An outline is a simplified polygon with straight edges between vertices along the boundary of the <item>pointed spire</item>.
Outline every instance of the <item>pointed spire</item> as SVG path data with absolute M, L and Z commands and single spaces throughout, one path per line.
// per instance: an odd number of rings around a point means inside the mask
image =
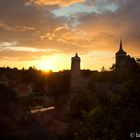
M 78 57 L 77 51 L 75 57 Z
M 72 57 L 73 60 L 77 60 L 80 61 L 80 56 L 79 58 L 77 51 L 74 57 Z
M 119 51 L 123 51 L 122 42 L 121 38 L 120 40 L 120 46 Z
M 79 58 L 77 59 L 81 58 L 79 57 L 77 52 L 76 51 L 75 58 Z
M 119 51 L 115 54 L 125 54 L 126 56 L 126 53 L 123 49 L 122 40 L 120 38 L 120 42 Z

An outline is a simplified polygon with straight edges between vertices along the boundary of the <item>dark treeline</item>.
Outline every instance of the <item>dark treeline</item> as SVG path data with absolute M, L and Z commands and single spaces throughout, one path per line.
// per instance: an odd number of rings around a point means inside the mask
M 86 90 L 80 91 L 77 95 L 73 100 L 71 104 L 71 110 L 73 113 L 70 125 L 69 138 L 71 135 L 71 139 L 78 140 L 84 139 L 97 140 L 121 140 L 136 139 L 136 133 L 140 132 L 140 94 L 140 68 L 137 67 L 132 69 L 127 69 L 127 72 L 122 74 L 119 79 L 115 68 L 114 66 L 108 71 L 103 69 L 101 72 L 95 72 L 91 74 L 91 78 L 88 86 Z M 100 89 L 107 85 L 112 86 L 108 91 Z M 97 83 L 101 85 L 97 87 Z M 131 134 L 135 134 L 132 137 Z
M 96 71 L 84 70 L 81 71 L 82 76 L 90 78 L 88 84 L 86 88 L 78 91 L 76 95 L 72 100 L 70 106 L 70 114 L 65 122 L 69 123 L 69 129 L 65 137 L 59 139 L 74 140 L 84 140 L 88 139 L 93 140 L 129 140 L 131 132 L 140 132 L 140 91 L 140 71 L 132 70 L 127 73 L 124 73 L 123 79 L 118 80 L 115 67 L 114 66 L 108 71 L 104 69 L 100 72 Z M 63 71 L 59 72 L 52 72 L 46 73 L 31 67 L 25 71 L 25 69 L 19 70 L 16 68 L 0 68 L 0 81 L 6 80 L 9 84 L 8 86 L 0 82 L 0 135 L 4 137 L 21 139 L 28 139 L 30 134 L 28 130 L 29 126 L 26 122 L 26 116 L 30 108 L 32 108 L 38 105 L 47 106 L 47 103 L 38 102 L 34 101 L 34 97 L 38 95 L 45 96 L 50 96 L 54 98 L 53 102 L 51 104 L 61 109 L 66 105 L 69 99 L 69 95 L 71 91 L 70 86 L 70 71 L 68 70 Z M 21 83 L 26 85 L 33 84 L 33 90 L 34 94 L 30 94 L 24 97 L 18 97 L 15 89 L 16 85 L 21 84 Z M 103 91 L 97 88 L 101 88 L 105 85 L 113 85 L 113 88 L 107 91 Z M 100 84 L 100 87 L 96 86 Z

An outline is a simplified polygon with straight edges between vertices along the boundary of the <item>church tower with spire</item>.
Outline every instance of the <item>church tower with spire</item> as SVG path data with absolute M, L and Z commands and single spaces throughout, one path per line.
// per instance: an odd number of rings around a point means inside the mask
M 124 71 L 127 60 L 127 54 L 123 49 L 122 40 L 120 40 L 120 44 L 118 52 L 116 54 L 116 69 L 118 74 L 124 73 L 122 72 Z
M 81 60 L 77 53 L 76 53 L 74 57 L 71 58 L 71 87 L 72 89 L 76 89 L 78 86 L 78 82 L 80 75 L 81 71 L 80 68 L 80 64 Z

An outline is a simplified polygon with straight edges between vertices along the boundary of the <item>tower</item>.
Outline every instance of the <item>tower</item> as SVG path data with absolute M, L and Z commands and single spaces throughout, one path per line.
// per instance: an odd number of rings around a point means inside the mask
M 71 58 L 71 87 L 72 89 L 76 89 L 78 86 L 78 80 L 80 76 L 80 70 L 81 72 L 80 67 L 80 62 L 81 62 L 80 58 L 76 52 L 76 55 L 75 56 Z
M 121 39 L 120 42 L 119 50 L 116 54 L 116 70 L 118 74 L 119 75 L 123 73 L 125 69 L 125 67 L 127 60 L 127 53 L 123 50 L 122 41 Z

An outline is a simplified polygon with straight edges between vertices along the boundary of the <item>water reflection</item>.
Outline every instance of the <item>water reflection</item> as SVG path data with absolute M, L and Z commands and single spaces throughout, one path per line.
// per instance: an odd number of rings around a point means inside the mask
M 30 110 L 31 113 L 34 113 L 46 111 L 55 109 L 55 106 L 52 106 L 48 107 L 42 108 Z

